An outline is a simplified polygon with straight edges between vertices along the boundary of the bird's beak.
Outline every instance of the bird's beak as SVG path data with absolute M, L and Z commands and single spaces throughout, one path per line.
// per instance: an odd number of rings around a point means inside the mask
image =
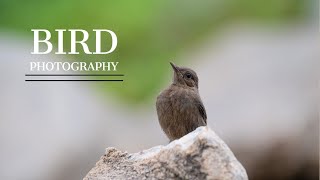
M 173 63 L 171 61 L 170 64 L 177 75 L 180 71 L 179 70 L 179 69 L 180 68 Z

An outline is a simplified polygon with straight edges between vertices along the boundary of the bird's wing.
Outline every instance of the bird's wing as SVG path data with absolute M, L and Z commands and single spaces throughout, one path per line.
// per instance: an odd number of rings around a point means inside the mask
M 207 119 L 207 116 L 205 108 L 202 102 L 201 101 L 200 99 L 197 103 L 197 106 L 200 114 L 204 120 L 206 125 L 207 124 L 207 120 L 206 122 Z

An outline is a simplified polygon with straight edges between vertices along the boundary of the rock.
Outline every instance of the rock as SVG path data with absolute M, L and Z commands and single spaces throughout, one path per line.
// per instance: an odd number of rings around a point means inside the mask
M 84 180 L 126 179 L 203 179 L 226 180 L 246 180 L 248 179 L 246 171 L 225 143 L 208 127 L 200 127 L 180 139 L 176 140 L 165 146 L 157 146 L 141 152 L 132 154 L 120 151 L 114 148 L 107 148 L 104 156 L 97 162 L 95 167 L 87 174 Z

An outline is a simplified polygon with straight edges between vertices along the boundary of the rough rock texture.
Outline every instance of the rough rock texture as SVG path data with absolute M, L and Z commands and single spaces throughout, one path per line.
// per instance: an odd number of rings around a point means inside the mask
M 107 148 L 104 156 L 97 162 L 95 167 L 87 174 L 84 180 L 126 179 L 203 179 L 226 180 L 244 180 L 248 179 L 246 172 L 242 165 L 238 162 L 234 155 L 224 142 L 210 129 L 207 127 L 199 127 L 199 128 L 178 140 L 172 142 L 166 146 L 158 146 L 138 153 L 130 154 L 129 153 L 120 151 L 114 148 Z

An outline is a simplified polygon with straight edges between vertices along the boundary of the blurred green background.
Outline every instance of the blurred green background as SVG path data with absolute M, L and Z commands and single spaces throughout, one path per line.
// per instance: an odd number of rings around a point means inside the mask
M 119 61 L 118 73 L 125 73 L 124 83 L 94 83 L 102 95 L 106 91 L 113 93 L 127 103 L 137 103 L 148 102 L 153 94 L 158 91 L 169 77 L 171 72 L 168 62 L 174 61 L 181 51 L 192 51 L 192 47 L 206 38 L 207 35 L 217 33 L 220 27 L 231 21 L 247 21 L 259 23 L 281 24 L 281 23 L 299 19 L 305 16 L 307 3 L 302 0 L 231 0 L 197 1 L 186 0 L 172 1 L 168 0 L 158 1 L 109 1 L 103 0 L 97 1 L 75 0 L 45 0 L 41 1 L 33 0 L 28 1 L 16 0 L 0 0 L 0 28 L 17 32 L 31 39 L 33 35 L 31 29 L 41 28 L 50 30 L 52 34 L 51 42 L 57 43 L 57 38 L 54 29 L 85 29 L 91 34 L 87 43 L 92 51 L 95 47 L 95 39 L 91 29 L 109 29 L 115 32 L 118 38 L 118 47 L 113 53 L 106 55 L 87 55 L 80 51 L 80 55 L 66 55 L 75 61 Z M 67 52 L 70 48 L 70 40 L 66 32 L 64 40 L 64 47 Z M 101 46 L 106 49 L 109 43 Z M 182 65 L 182 62 L 175 62 Z
M 198 73 L 200 81 L 200 93 L 208 115 L 208 124 L 228 145 L 246 169 L 250 179 L 266 180 L 275 179 L 319 179 L 319 115 L 318 111 L 319 73 L 319 0 L 227 0 L 193 1 L 189 0 L 133 1 L 42 0 L 0 0 L 0 81 L 2 85 L 0 89 L 0 179 L 31 180 L 82 179 L 93 166 L 107 147 L 115 147 L 132 153 L 168 142 L 158 123 L 156 110 L 154 105 L 156 96 L 169 82 L 172 77 L 172 70 L 168 62 L 172 61 L 180 66 L 189 66 Z M 109 73 L 125 74 L 123 82 L 82 82 L 54 83 L 50 82 L 32 83 L 25 82 L 24 74 L 28 72 L 28 64 L 32 61 L 119 61 L 118 72 Z M 89 31 L 90 37 L 87 42 L 91 51 L 95 50 L 95 36 L 92 29 L 109 29 L 115 32 L 118 38 L 118 46 L 113 53 L 106 55 L 90 55 L 84 54 L 81 46 L 76 47 L 80 54 L 76 55 L 31 55 L 33 43 L 33 34 L 31 29 L 48 29 L 52 34 L 51 42 L 57 45 L 57 35 L 54 29 L 83 29 Z M 64 36 L 64 51 L 70 51 L 70 34 L 66 32 Z M 109 35 L 103 35 L 102 49 L 106 49 L 112 44 Z

